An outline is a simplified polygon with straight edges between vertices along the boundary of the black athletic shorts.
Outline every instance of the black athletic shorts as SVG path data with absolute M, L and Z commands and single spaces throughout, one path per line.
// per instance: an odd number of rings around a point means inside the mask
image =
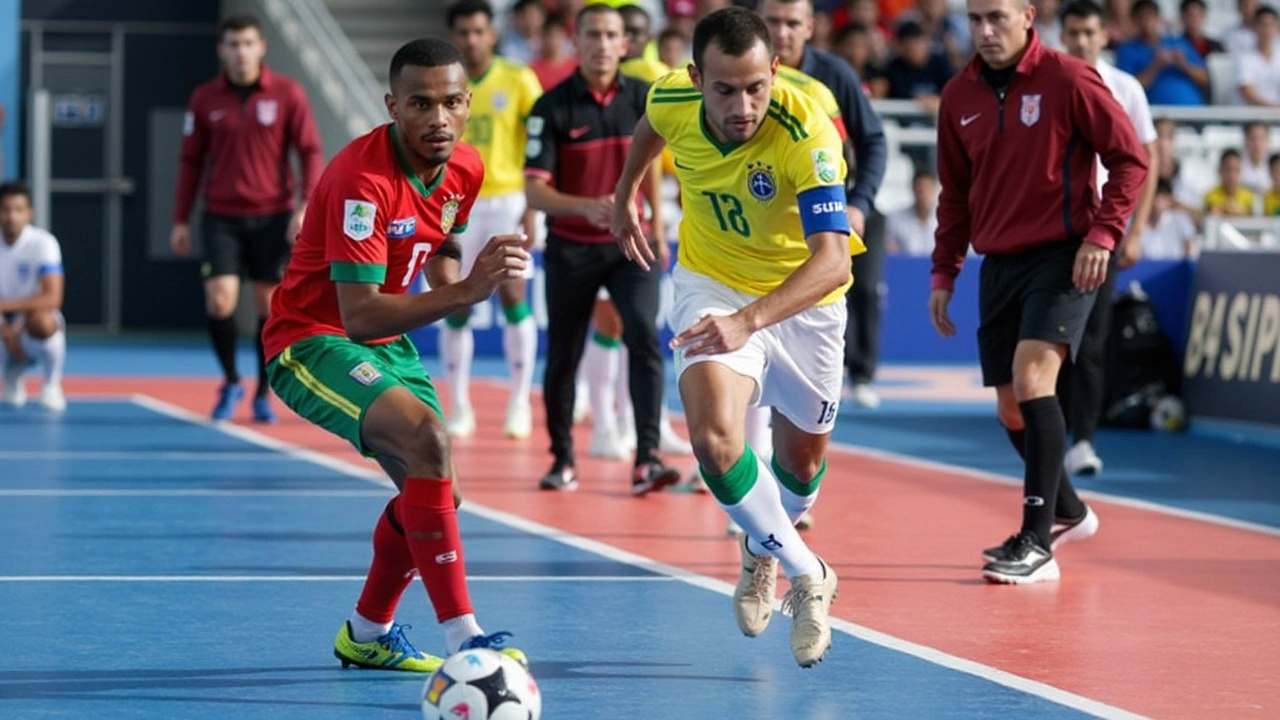
M 984 385 L 990 388 L 1012 382 L 1015 350 L 1019 340 L 1042 340 L 1069 346 L 1072 360 L 1078 351 L 1097 292 L 1081 293 L 1072 281 L 1075 258 L 1081 245 L 1081 241 L 1067 241 L 1038 247 L 1016 255 L 991 255 L 984 258 L 979 281 L 979 312 L 978 345 Z
M 202 237 L 204 249 L 204 263 L 201 271 L 205 278 L 223 275 L 246 276 L 251 280 L 278 284 L 282 280 L 285 266 L 290 256 L 291 246 L 285 237 L 293 212 L 286 212 L 264 216 L 232 216 L 204 213 L 202 225 Z

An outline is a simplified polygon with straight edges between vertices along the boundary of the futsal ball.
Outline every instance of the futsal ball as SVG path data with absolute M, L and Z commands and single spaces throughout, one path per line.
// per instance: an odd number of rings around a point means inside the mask
M 541 713 L 541 696 L 535 681 L 522 665 L 507 655 L 488 649 L 466 650 L 451 656 L 426 681 L 422 702 L 424 720 L 539 720 Z
M 1182 430 L 1186 423 L 1186 413 L 1184 403 L 1175 395 L 1163 395 L 1155 404 L 1150 414 L 1150 423 L 1152 428 L 1160 431 L 1173 432 Z

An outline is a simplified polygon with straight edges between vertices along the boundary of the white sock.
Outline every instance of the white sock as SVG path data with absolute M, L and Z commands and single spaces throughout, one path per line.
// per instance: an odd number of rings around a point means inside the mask
M 822 574 L 821 563 L 800 537 L 782 504 L 778 485 L 766 463 L 751 453 L 755 460 L 755 477 L 745 495 L 734 505 L 720 504 L 729 515 L 748 535 L 748 550 L 755 555 L 771 555 L 778 559 L 788 577 L 792 579 L 803 575 Z M 750 473 L 751 468 L 740 468 L 741 472 Z
M 441 328 L 439 335 L 440 355 L 445 367 L 445 383 L 453 404 L 454 415 L 462 408 L 470 408 L 472 404 L 469 392 L 470 371 L 474 352 L 474 338 L 469 325 L 457 330 L 446 323 Z
M 441 625 L 445 635 L 445 641 L 447 653 L 452 654 L 461 649 L 462 644 L 472 637 L 484 634 L 473 613 L 467 614 L 444 621 Z
M 771 424 L 771 408 L 767 406 L 749 406 L 746 413 L 745 434 L 746 443 L 751 446 L 757 457 L 765 461 L 773 456 L 773 442 Z
M 24 354 L 41 368 L 45 385 L 56 385 L 61 383 L 65 361 L 66 347 L 65 331 L 59 330 L 47 339 L 36 339 L 25 333 L 22 334 L 21 339 Z
M 365 618 L 354 610 L 349 620 L 352 638 L 355 642 L 362 643 L 371 642 L 391 631 L 392 623 L 378 623 Z
M 618 348 L 618 369 L 616 394 L 617 398 L 617 415 L 619 419 L 618 427 L 629 428 L 634 432 L 635 427 L 633 402 L 630 393 L 628 348 L 624 345 Z
M 820 489 L 816 487 L 810 495 L 798 495 L 780 483 L 778 484 L 782 504 L 793 524 L 799 521 L 800 517 L 810 510 L 815 503 Z
M 527 316 L 518 323 L 503 326 L 503 346 L 511 382 L 511 401 L 528 403 L 530 397 L 537 351 L 537 328 L 532 316 Z
M 580 365 L 587 385 L 591 405 L 593 433 L 616 432 L 617 428 L 615 418 L 615 391 L 620 353 L 618 347 L 605 347 L 593 336 L 588 342 Z

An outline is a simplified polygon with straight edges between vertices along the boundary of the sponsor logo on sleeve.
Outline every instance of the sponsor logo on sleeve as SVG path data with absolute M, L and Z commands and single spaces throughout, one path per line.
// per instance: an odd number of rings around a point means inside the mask
M 529 138 L 540 137 L 544 130 L 545 126 L 545 121 L 543 117 L 539 116 L 530 116 L 526 121 L 526 128 Z
M 824 183 L 835 183 L 839 174 L 838 165 L 832 152 L 825 148 L 819 148 L 811 152 L 815 174 L 820 181 Z
M 343 230 L 345 235 L 355 241 L 363 241 L 372 236 L 376 214 L 376 205 L 369 202 L 347 198 L 344 203 L 344 217 Z

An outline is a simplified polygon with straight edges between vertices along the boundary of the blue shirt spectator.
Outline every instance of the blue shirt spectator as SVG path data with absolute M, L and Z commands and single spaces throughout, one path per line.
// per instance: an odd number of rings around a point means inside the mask
M 1149 102 L 1154 105 L 1205 105 L 1208 75 L 1204 60 L 1186 37 L 1162 37 L 1162 22 L 1158 5 L 1152 0 L 1137 0 L 1132 7 L 1131 16 L 1139 31 L 1139 37 L 1118 46 L 1114 63 L 1118 68 L 1137 77 L 1146 90 Z

